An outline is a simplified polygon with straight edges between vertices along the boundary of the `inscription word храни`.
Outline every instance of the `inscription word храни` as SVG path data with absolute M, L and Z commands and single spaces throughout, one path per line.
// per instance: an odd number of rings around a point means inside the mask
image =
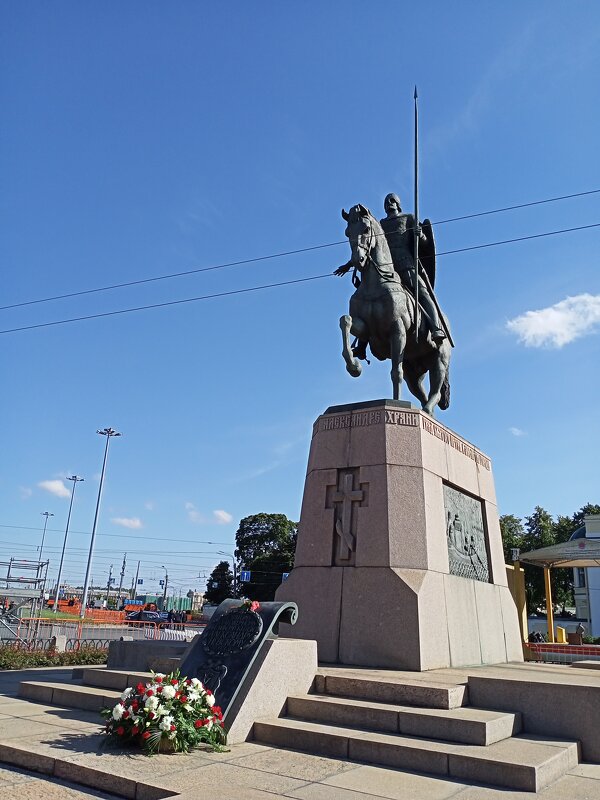
M 364 427 L 383 423 L 411 427 L 419 427 L 419 419 L 421 428 L 452 447 L 474 461 L 487 470 L 491 470 L 491 461 L 475 448 L 432 420 L 417 412 L 388 410 L 379 411 L 354 412 L 329 416 L 319 419 L 318 431 L 328 431 Z

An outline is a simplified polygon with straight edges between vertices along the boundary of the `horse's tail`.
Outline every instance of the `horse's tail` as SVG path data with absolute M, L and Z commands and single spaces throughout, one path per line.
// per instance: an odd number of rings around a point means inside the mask
M 449 368 L 447 368 L 443 383 L 441 389 L 441 394 L 440 399 L 438 405 L 441 410 L 448 410 L 450 403 L 450 391 L 449 372 Z

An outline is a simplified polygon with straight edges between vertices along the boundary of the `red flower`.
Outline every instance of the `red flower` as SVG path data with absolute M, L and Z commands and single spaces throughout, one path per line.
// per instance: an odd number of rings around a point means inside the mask
M 176 726 L 175 725 L 171 725 L 170 727 L 170 731 L 174 731 L 176 730 Z
M 171 682 L 170 680 L 171 685 L 177 685 L 178 682 L 177 679 L 171 679 Z
M 218 715 L 222 714 L 222 710 L 220 706 L 216 705 L 214 705 L 212 709 L 214 714 Z
M 145 689 L 145 685 L 143 683 L 139 682 L 136 687 L 137 692 L 141 694 L 144 693 Z
M 187 686 L 191 685 L 191 679 L 187 678 L 185 682 Z
M 145 731 L 142 735 L 142 737 L 145 741 L 146 740 L 149 738 L 150 738 L 151 734 L 149 731 Z
M 149 697 L 153 696 L 154 695 L 154 691 L 152 689 L 148 689 L 146 692 L 146 696 Z
M 154 712 L 150 711 L 148 714 L 148 718 L 151 720 L 155 718 L 155 716 L 156 716 Z
M 181 695 L 180 698 L 179 697 L 181 703 L 184 704 L 188 702 L 188 697 L 184 695 Z
M 162 685 L 161 687 L 160 685 L 157 689 L 157 694 L 158 694 L 162 693 L 163 689 Z
M 211 696 L 213 695 L 212 691 L 209 689 L 205 689 L 206 695 Z
M 123 726 L 119 726 L 116 730 L 117 735 L 121 736 L 124 735 L 125 730 Z
M 137 700 L 133 700 L 131 704 L 131 708 L 134 710 L 136 710 L 138 708 L 139 704 Z
M 194 723 L 195 728 L 199 728 L 203 726 L 203 721 L 199 719 L 197 719 Z
M 250 610 L 254 612 L 258 611 L 260 609 L 260 605 L 258 601 L 253 601 L 250 606 Z
M 134 736 L 138 734 L 139 733 L 139 729 L 137 726 L 133 726 L 132 731 L 131 731 Z
M 159 684 L 161 684 L 163 681 L 163 677 L 161 676 L 155 676 L 155 682 Z

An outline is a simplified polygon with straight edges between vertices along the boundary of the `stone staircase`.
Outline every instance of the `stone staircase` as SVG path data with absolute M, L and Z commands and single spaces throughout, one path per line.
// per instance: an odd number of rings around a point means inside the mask
M 400 681 L 358 677 L 350 671 L 346 677 L 338 669 L 336 675 L 318 675 L 315 684 L 316 693 L 300 697 L 289 697 L 283 715 L 277 719 L 256 721 L 252 735 L 257 743 L 399 769 L 404 769 L 518 790 L 536 792 L 551 784 L 579 762 L 578 742 L 521 735 L 521 714 L 469 707 L 466 684 L 452 685 L 404 678 Z
M 322 671 L 316 676 L 313 694 L 289 697 L 280 718 L 255 721 L 252 738 L 256 743 L 386 767 L 454 778 L 462 781 L 487 784 L 515 790 L 537 792 L 555 781 L 579 763 L 579 742 L 521 734 L 521 715 L 468 706 L 468 689 L 466 683 L 438 683 L 423 676 L 413 680 L 405 676 L 394 679 L 374 671 L 364 678 L 351 670 L 336 669 L 332 675 Z M 124 689 L 150 677 L 150 673 L 100 668 L 84 668 L 73 672 L 77 679 L 69 683 L 26 681 L 20 685 L 20 697 L 47 704 L 96 711 L 115 703 Z

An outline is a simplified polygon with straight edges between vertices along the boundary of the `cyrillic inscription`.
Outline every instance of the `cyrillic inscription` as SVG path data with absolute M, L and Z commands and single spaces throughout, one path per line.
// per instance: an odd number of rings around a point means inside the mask
M 451 432 L 422 415 L 421 422 L 423 429 L 473 460 L 481 466 L 488 470 L 491 469 L 491 461 L 472 446 L 455 436 Z
M 380 424 L 383 420 L 384 424 L 412 427 L 419 427 L 419 423 L 423 430 L 434 436 L 469 458 L 485 469 L 491 470 L 491 461 L 471 445 L 459 438 L 427 416 L 416 412 L 387 409 L 383 410 L 361 411 L 320 418 L 318 425 L 318 430 L 327 431 L 371 426 Z M 313 436 L 317 429 L 315 425 Z

